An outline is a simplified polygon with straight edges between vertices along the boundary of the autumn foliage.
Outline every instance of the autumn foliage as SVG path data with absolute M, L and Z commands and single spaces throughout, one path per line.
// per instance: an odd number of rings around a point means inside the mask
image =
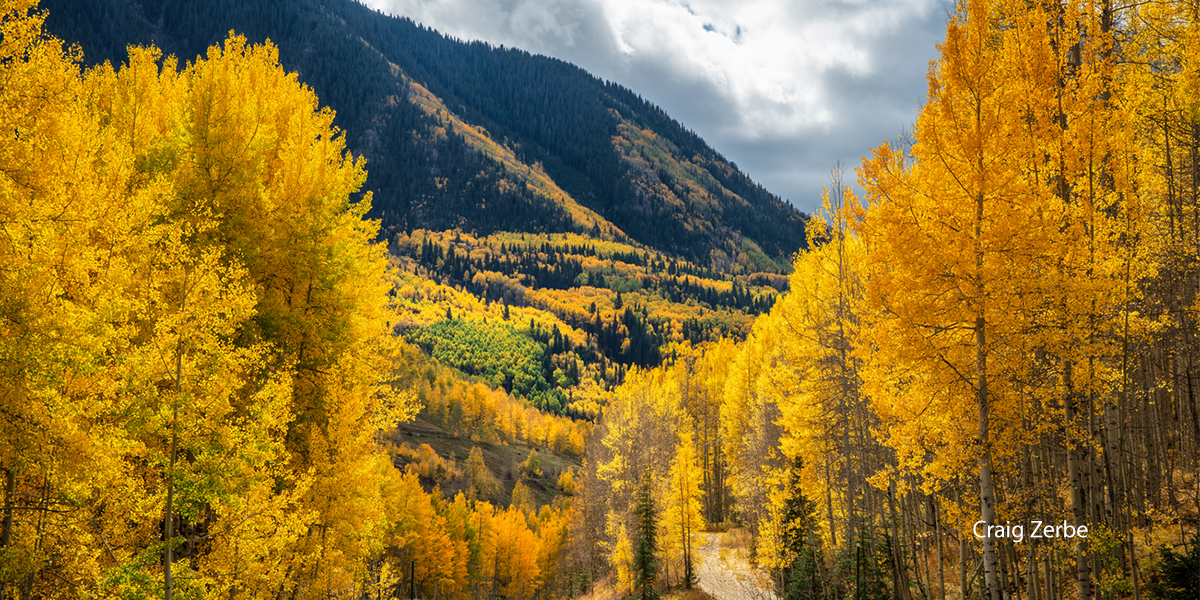
M 393 232 L 391 257 L 370 219 L 363 160 L 347 153 L 332 112 L 279 64 L 273 45 L 252 46 L 236 34 L 185 66 L 153 48 L 131 48 L 128 64 L 81 69 L 79 53 L 46 36 L 31 0 L 6 0 L 0 25 L 0 462 L 4 483 L 0 533 L 0 597 L 420 597 L 529 599 L 570 596 L 606 580 L 620 594 L 647 597 L 696 583 L 702 531 L 744 527 L 754 559 L 784 597 L 1059 599 L 1184 597 L 1200 519 L 1200 330 L 1200 17 L 1194 4 L 963 0 L 955 8 L 911 139 L 875 149 L 858 170 L 859 197 L 836 176 L 787 277 L 754 243 L 713 248 L 708 267 L 632 243 L 595 213 L 571 204 L 571 222 L 597 234 Z M 612 141 L 639 173 L 635 186 L 678 217 L 690 201 L 714 210 L 726 199 L 708 160 L 675 161 L 666 140 L 622 120 Z M 451 114 L 429 90 L 412 88 L 446 135 L 470 136 L 489 157 L 517 170 L 517 155 Z M 1040 540 L 977 535 L 977 528 L 1036 521 L 1090 528 L 1091 536 Z M 408 440 L 396 424 L 418 418 L 430 436 L 466 443 L 456 457 Z M 547 199 L 564 195 L 540 168 L 524 174 Z M 496 448 L 536 446 L 498 475 Z
M 1196 583 L 1171 574 L 1197 540 L 1200 409 L 1196 393 L 1196 304 L 1198 131 L 1195 5 L 1169 2 L 1118 7 L 1108 3 L 969 0 L 958 3 L 929 76 L 929 93 L 910 140 L 878 147 L 858 171 L 861 200 L 835 175 L 822 218 L 810 221 L 808 249 L 795 256 L 789 289 L 730 354 L 719 345 L 697 346 L 688 373 L 711 369 L 720 380 L 714 462 L 702 461 L 706 481 L 722 482 L 701 492 L 702 504 L 729 503 L 727 517 L 752 529 L 758 563 L 775 573 L 778 593 L 798 598 L 817 593 L 839 597 L 1041 598 L 1154 597 L 1165 579 L 1194 594 Z M 577 506 L 580 536 L 597 536 L 620 580 L 628 587 L 630 519 L 628 494 L 639 469 L 654 472 L 662 502 L 677 479 L 673 464 L 704 427 L 694 384 L 680 360 L 631 376 L 615 393 L 599 426 L 594 470 L 581 477 L 580 488 L 608 493 L 608 515 Z M 1015 540 L 1013 536 L 976 536 L 976 527 L 1022 523 L 1028 536 L 1035 521 L 1089 527 L 1089 537 Z M 661 554 L 668 561 L 677 549 L 663 536 Z
M 27 597 L 330 597 L 396 588 L 412 560 L 440 573 L 419 583 L 440 586 L 443 596 L 464 597 L 471 582 L 495 584 L 510 597 L 528 597 L 552 576 L 538 574 L 552 555 L 563 524 L 554 509 L 536 515 L 432 495 L 396 469 L 376 433 L 416 414 L 416 394 L 395 384 L 409 366 L 395 334 L 386 249 L 376 241 L 376 223 L 364 219 L 371 196 L 356 194 L 365 177 L 362 160 L 348 156 L 329 110 L 319 108 L 315 94 L 281 69 L 272 45 L 249 46 L 238 35 L 187 66 L 150 48 L 131 48 L 129 64 L 80 70 L 78 56 L 41 32 L 42 15 L 26 0 L 4 2 L 0 51 L 0 265 L 0 462 L 5 478 L 0 556 L 0 594 Z

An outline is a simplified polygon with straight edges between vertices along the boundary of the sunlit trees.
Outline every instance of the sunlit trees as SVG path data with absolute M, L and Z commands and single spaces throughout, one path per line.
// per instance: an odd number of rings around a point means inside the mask
M 869 345 L 877 349 L 868 383 L 902 465 L 919 456 L 933 454 L 933 460 L 921 459 L 922 476 L 932 476 L 928 489 L 936 489 L 937 473 L 960 473 L 967 462 L 976 462 L 980 519 L 990 526 L 996 519 L 995 460 L 1011 463 L 1031 440 L 1019 427 L 1022 396 L 1017 384 L 1026 358 L 1021 343 L 1053 289 L 1054 267 L 1071 231 L 1056 219 L 1065 209 L 1044 175 L 1039 179 L 1036 168 L 1044 151 L 1041 145 L 1053 117 L 1053 71 L 1044 67 L 1052 55 L 1044 24 L 1032 10 L 977 0 L 960 5 L 960 13 L 950 21 L 937 70 L 931 70 L 929 101 L 920 113 L 910 160 L 890 147 L 880 148 L 862 170 L 871 203 L 857 228 L 869 250 L 871 318 Z M 995 538 L 982 539 L 987 597 L 998 600 L 1003 589 Z M 992 27 L 996 19 L 1008 20 L 1012 26 L 999 32 Z
M 92 545 L 64 544 L 69 538 L 96 539 L 96 531 L 77 519 L 64 519 L 62 501 L 102 494 L 102 477 L 120 477 L 122 453 L 130 435 L 109 416 L 122 410 L 115 393 L 123 379 L 118 369 L 104 367 L 113 346 L 132 335 L 126 326 L 138 308 L 130 298 L 137 266 L 142 265 L 150 240 L 138 234 L 139 220 L 104 210 L 122 200 L 129 157 L 109 142 L 113 136 L 77 102 L 83 89 L 73 57 L 41 33 L 42 14 L 30 13 L 34 2 L 6 2 L 0 6 L 0 118 L 5 130 L 0 140 L 0 296 L 0 410 L 6 415 L 0 428 L 0 464 L 5 472 L 3 551 L 5 594 L 40 594 L 45 586 L 39 575 L 51 563 L 56 574 L 98 569 L 99 558 Z M 155 200 L 152 192 L 128 196 L 133 213 L 148 213 Z M 103 246 L 73 249 L 80 239 L 107 239 Z M 147 516 L 161 513 L 162 505 L 141 506 Z M 103 442 L 88 436 L 89 430 L 109 433 Z M 99 278 L 106 268 L 114 280 Z M 79 582 L 94 590 L 95 582 Z M 64 499 L 57 491 L 72 490 Z
M 1192 511 L 1200 422 L 1196 282 L 1200 280 L 1198 30 L 1194 5 L 1170 2 L 1115 8 L 1106 3 L 1029 3 L 969 0 L 953 16 L 910 147 L 880 147 L 861 169 L 862 205 L 836 180 L 825 216 L 810 222 L 810 249 L 796 256 L 787 292 L 738 344 L 686 314 L 654 315 L 673 292 L 763 308 L 745 282 L 688 275 L 686 264 L 626 246 L 573 263 L 548 241 L 525 252 L 534 275 L 580 282 L 580 287 L 521 296 L 579 317 L 580 330 L 516 303 L 493 306 L 413 273 L 390 275 L 361 186 L 364 164 L 345 153 L 331 113 L 279 65 L 274 49 L 235 37 L 186 67 L 152 49 L 132 49 L 128 64 L 81 71 L 72 53 L 42 36 L 28 1 L 5 3 L 0 68 L 0 458 L 4 484 L 0 546 L 0 594 L 36 597 L 162 594 L 305 598 L 386 594 L 404 583 L 428 596 L 551 597 L 615 569 L 621 591 L 649 595 L 693 580 L 693 534 L 708 524 L 735 522 L 753 529 L 755 560 L 798 583 L 784 590 L 847 596 L 850 564 L 870 577 L 853 589 L 903 598 L 1022 592 L 1032 600 L 1142 593 L 1155 560 L 1173 574 L 1179 554 L 1156 552 L 1144 540 L 1185 541 L 1188 522 L 1162 518 Z M 464 493 L 451 500 L 394 467 L 375 434 L 413 413 L 417 395 L 431 424 L 473 441 L 463 463 Z M 431 294 L 452 294 L 451 321 L 409 333 L 440 358 L 488 380 L 471 383 L 396 339 L 391 284 L 406 288 L 399 301 L 420 305 Z M 504 259 L 506 241 L 473 239 L 464 258 L 422 233 L 421 268 L 476 270 L 472 285 L 517 289 L 484 266 Z M 975 536 L 970 524 L 1058 518 L 1094 528 L 1095 539 L 1027 546 Z M 598 434 L 577 477 L 549 455 L 582 457 L 592 425 L 531 407 L 573 382 Z M 481 448 L 517 442 L 532 445 L 507 508 Z M 657 369 L 585 364 L 587 328 L 631 363 L 664 361 Z M 573 499 L 539 507 L 550 474 Z M 580 291 L 607 278 L 620 296 Z M 958 586 L 942 572 L 958 558 Z
M 721 427 L 729 473 L 728 484 L 736 503 L 735 517 L 757 535 L 758 559 L 762 565 L 773 566 L 780 560 L 779 523 L 771 503 L 771 494 L 781 485 L 780 476 L 785 463 L 780 444 L 784 429 L 778 424 L 781 415 L 777 397 L 765 380 L 777 366 L 776 345 L 779 341 L 781 331 L 774 318 L 763 318 L 758 321 L 729 367 L 721 408 Z
M 831 544 L 856 537 L 858 528 L 868 526 L 880 502 L 868 479 L 888 462 L 886 453 L 871 432 L 878 422 L 862 391 L 863 352 L 858 351 L 865 297 L 864 257 L 867 248 L 846 222 L 847 208 L 858 204 L 835 172 L 833 189 L 828 191 L 824 218 L 814 218 L 809 230 L 811 250 L 798 255 L 791 278 L 792 292 L 778 303 L 769 317 L 778 329 L 773 368 L 763 373 L 761 393 L 770 395 L 780 407 L 783 430 L 781 448 L 789 458 L 804 457 L 804 487 L 821 508 Z
M 665 529 L 665 535 L 661 536 L 668 560 L 678 565 L 677 571 L 684 586 L 690 589 L 696 582 L 695 564 L 697 560 L 694 544 L 695 535 L 704 529 L 705 522 L 701 509 L 701 482 L 703 475 L 697 463 L 695 450 L 691 434 L 685 431 L 680 437 L 668 477 L 669 481 L 662 513 L 661 524 Z
M 390 386 L 397 344 L 390 332 L 383 247 L 374 243 L 374 225 L 361 219 L 370 201 L 351 201 L 363 177 L 362 164 L 344 155 L 329 112 L 318 110 L 315 96 L 280 69 L 271 46 L 249 47 L 237 36 L 184 70 L 152 49 L 133 49 L 129 64 L 82 72 L 58 42 L 40 37 L 40 19 L 25 1 L 4 4 L 1 118 L 11 124 L 3 138 L 3 276 L 2 399 L 11 418 L 1 444 L 8 485 L 6 512 L 36 510 L 37 519 L 10 519 L 4 535 L 5 583 L 28 595 L 173 592 L 236 589 L 248 595 L 313 592 L 355 589 L 362 583 L 364 562 L 381 551 L 390 516 L 381 497 L 397 474 L 377 448 L 373 432 L 411 414 L 408 397 Z

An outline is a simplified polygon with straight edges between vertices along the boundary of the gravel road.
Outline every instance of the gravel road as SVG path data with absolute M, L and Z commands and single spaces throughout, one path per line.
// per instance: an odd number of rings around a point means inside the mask
M 702 541 L 698 571 L 700 587 L 717 600 L 777 600 L 770 581 L 766 574 L 751 565 L 744 554 L 744 550 L 726 549 L 724 558 L 722 556 L 719 533 L 699 534 Z

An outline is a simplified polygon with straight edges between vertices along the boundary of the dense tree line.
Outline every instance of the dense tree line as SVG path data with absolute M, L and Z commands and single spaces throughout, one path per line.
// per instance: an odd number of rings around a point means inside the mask
M 702 491 L 701 499 L 753 530 L 758 563 L 775 574 L 777 593 L 786 598 L 1026 598 L 1030 600 L 1194 597 L 1200 590 L 1200 409 L 1196 304 L 1200 94 L 1200 17 L 1194 3 L 1023 2 L 967 0 L 956 5 L 910 145 L 877 148 L 860 169 L 861 201 L 837 178 L 824 222 L 810 224 L 810 248 L 796 256 L 789 290 L 732 353 L 720 344 L 701 345 L 690 365 L 681 357 L 649 372 L 631 373 L 603 413 L 579 487 L 595 494 L 581 498 L 571 536 L 580 557 L 574 569 L 615 573 L 624 590 L 633 590 L 626 544 L 635 516 L 628 508 L 635 478 L 645 472 L 663 482 L 687 435 L 697 440 L 709 429 L 704 388 L 718 398 L 714 461 L 702 466 L 707 479 L 724 483 Z M 671 550 L 659 544 L 660 564 L 674 559 Z M 690 385 L 700 373 L 720 383 Z M 660 482 L 656 499 L 672 496 Z
M 1 154 L 0 323 L 0 463 L 5 479 L 0 589 L 23 598 L 228 594 L 311 597 L 370 587 L 394 525 L 406 517 L 391 487 L 404 483 L 373 436 L 379 429 L 414 415 L 413 395 L 393 386 L 399 348 L 389 325 L 387 257 L 373 222 L 363 220 L 370 198 L 353 199 L 366 174 L 331 130 L 332 114 L 318 109 L 316 98 L 280 68 L 272 46 L 252 47 L 236 36 L 184 69 L 152 48 L 136 50 L 125 67 L 82 71 L 57 40 L 46 38 L 30 2 L 16 1 L 1 7 L 0 86 Z
M 452 249 L 448 251 L 442 246 L 426 239 L 413 256 L 427 273 L 443 281 L 463 285 L 474 294 L 495 301 L 513 299 L 505 297 L 505 290 L 491 288 L 484 282 L 474 282 L 475 274 L 487 271 L 499 273 L 524 282 L 530 288 L 568 289 L 583 285 L 600 288 L 620 287 L 621 278 L 614 279 L 613 269 L 594 268 L 585 269 L 581 257 L 596 256 L 595 250 L 584 247 L 576 254 L 570 247 L 559 250 L 546 245 L 537 249 L 501 248 L 499 252 L 488 252 L 477 258 Z M 643 267 L 646 275 L 637 276 L 637 287 L 661 291 L 668 301 L 676 303 L 701 302 L 711 307 L 720 307 L 755 315 L 767 312 L 776 297 L 772 294 L 754 293 L 735 279 L 729 291 L 719 290 L 682 275 L 692 270 L 673 261 L 648 260 L 638 253 L 616 253 L 605 256 L 610 260 Z M 717 276 L 716 272 L 701 270 L 705 274 Z
M 659 364 L 671 328 L 677 325 L 682 339 L 697 343 L 736 334 L 728 324 L 691 318 L 674 325 L 645 306 L 625 306 L 620 289 L 628 279 L 619 275 L 613 267 L 596 267 L 617 262 L 643 267 L 632 279 L 638 289 L 661 296 L 665 302 L 684 304 L 689 302 L 750 314 L 765 313 L 777 296 L 751 291 L 735 279 L 727 291 L 712 288 L 691 277 L 670 275 L 671 270 L 681 274 L 687 270 L 686 263 L 647 257 L 644 253 L 622 251 L 599 253 L 591 245 L 501 244 L 499 250 L 465 251 L 424 238 L 419 245 L 408 246 L 407 254 L 415 260 L 423 276 L 461 288 L 485 300 L 504 303 L 506 307 L 527 302 L 513 284 L 495 285 L 496 277 L 481 275 L 498 273 L 530 289 L 547 288 L 570 290 L 579 286 L 614 287 L 613 311 L 608 315 L 593 305 L 577 316 L 563 316 L 564 321 L 588 334 L 591 342 L 574 346 L 555 329 L 553 335 L 547 329 L 540 338 L 535 326 L 523 331 L 541 342 L 546 354 L 545 382 L 556 382 L 549 356 L 572 351 L 583 365 L 594 365 L 612 361 L 628 365 L 651 366 Z M 576 384 L 580 379 L 576 369 L 566 378 Z M 589 262 L 589 269 L 583 266 L 587 258 L 603 259 Z M 555 411 L 565 409 L 565 403 L 559 402 Z M 569 370 L 574 369 L 575 361 L 572 357 Z
M 424 355 L 418 348 L 408 348 L 412 354 L 405 357 L 407 365 L 399 384 L 411 389 L 420 405 L 419 418 L 438 427 L 455 437 L 483 443 L 510 445 L 530 445 L 576 460 L 582 460 L 592 424 L 582 415 L 574 415 L 568 406 L 563 417 L 533 408 L 527 400 L 507 393 L 502 387 L 464 380 L 455 368 Z M 504 498 L 476 490 L 478 498 L 498 503 Z M 443 491 L 452 496 L 453 490 L 445 485 Z
M 0 475 L 4 483 L 0 537 L 0 596 L 16 598 L 314 598 L 398 595 L 402 589 L 445 598 L 530 599 L 559 593 L 556 564 L 566 535 L 567 500 L 539 507 L 525 489 L 503 508 L 480 496 L 490 487 L 482 477 L 451 497 L 422 487 L 420 478 L 437 469 L 438 457 L 387 446 L 383 433 L 421 412 L 433 412 L 444 426 L 496 443 L 524 442 L 578 456 L 588 425 L 545 414 L 498 391 L 457 381 L 395 336 L 388 255 L 368 212 L 370 196 L 356 194 L 366 177 L 312 93 L 281 68 L 273 45 L 252 46 L 236 35 L 185 68 L 153 48 L 135 49 L 125 67 L 84 70 L 57 40 L 46 37 L 30 1 L 0 3 L 0 219 Z M 521 473 L 542 477 L 535 457 Z

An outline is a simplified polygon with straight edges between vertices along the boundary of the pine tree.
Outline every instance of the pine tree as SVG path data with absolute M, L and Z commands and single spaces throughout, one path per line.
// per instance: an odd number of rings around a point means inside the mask
M 636 496 L 636 505 L 634 513 L 636 521 L 632 568 L 635 595 L 642 600 L 656 600 L 660 597 L 654 587 L 658 566 L 655 554 L 657 549 L 656 539 L 657 523 L 657 516 L 651 492 L 649 471 L 643 478 Z
M 1159 563 L 1156 572 L 1151 575 L 1149 590 L 1154 597 L 1170 600 L 1189 600 L 1197 597 L 1200 592 L 1200 534 L 1197 534 L 1185 548 L 1183 553 L 1177 553 L 1165 546 L 1159 549 Z
M 819 551 L 820 539 L 817 533 L 816 504 L 806 496 L 801 488 L 801 477 L 804 463 L 800 457 L 795 457 L 789 470 L 789 476 L 783 523 L 783 546 L 790 562 L 784 574 L 784 588 L 783 592 L 785 600 L 797 600 L 821 597 L 821 585 L 818 562 L 821 556 Z

